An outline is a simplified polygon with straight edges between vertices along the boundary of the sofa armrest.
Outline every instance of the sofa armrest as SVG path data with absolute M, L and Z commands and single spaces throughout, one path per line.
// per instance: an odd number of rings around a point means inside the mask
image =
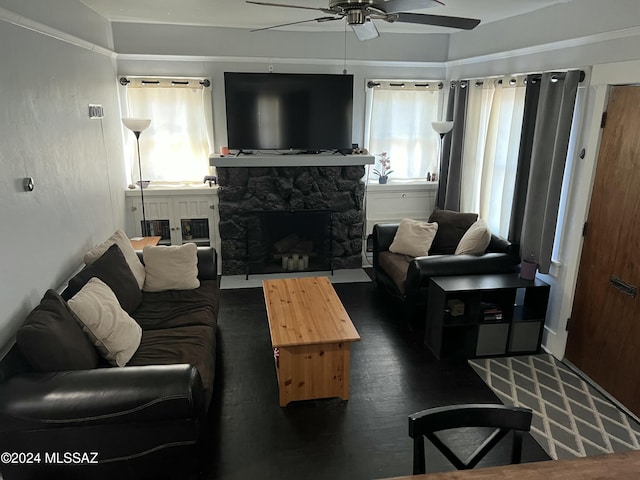
M 405 285 L 405 292 L 408 300 L 417 303 L 420 298 L 426 298 L 426 292 L 429 286 L 429 282 L 432 277 L 486 274 L 497 274 L 517 272 L 520 260 L 517 256 L 503 253 L 486 253 L 482 255 L 437 255 L 421 257 L 416 257 L 409 265 Z
M 494 273 L 506 273 L 513 272 L 515 267 L 519 262 L 519 258 L 501 253 L 487 253 L 482 255 L 437 255 L 421 257 L 417 257 L 410 263 L 407 275 L 407 283 L 417 280 L 419 275 L 420 278 L 429 278 L 439 276 L 449 276 L 483 274 Z
M 388 251 L 389 247 L 393 241 L 398 228 L 399 224 L 396 223 L 392 224 L 375 224 L 372 231 L 373 249 L 373 264 L 374 270 L 378 265 L 378 256 L 380 252 Z
M 505 253 L 511 255 L 518 256 L 518 246 L 512 243 L 505 238 L 492 233 L 490 242 L 486 250 L 487 253 Z
M 217 280 L 217 251 L 212 247 L 197 247 L 198 267 L 198 280 Z M 140 261 L 144 263 L 143 258 L 143 251 L 139 250 L 135 252 L 139 256 Z
M 197 247 L 198 263 L 198 278 L 201 280 L 217 280 L 217 253 L 214 247 Z
M 198 421 L 204 412 L 202 383 L 196 367 L 186 364 L 113 368 L 16 375 L 0 386 L 0 432 L 130 423 L 190 418 Z

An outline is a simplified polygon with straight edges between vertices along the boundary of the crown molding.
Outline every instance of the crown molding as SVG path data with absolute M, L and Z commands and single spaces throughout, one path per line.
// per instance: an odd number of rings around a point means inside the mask
M 331 58 L 325 59 L 282 57 L 218 56 L 161 55 L 153 54 L 116 54 L 117 60 L 130 61 L 156 61 L 179 62 L 250 63 L 265 64 L 315 65 L 348 66 L 380 67 L 403 68 L 420 68 L 424 69 L 445 68 L 445 62 L 394 61 L 386 60 L 365 60 L 349 59 Z
M 585 46 L 591 44 L 609 41 L 640 36 L 640 27 L 631 27 L 623 29 L 600 33 L 564 40 L 499 52 L 465 58 L 457 60 L 451 60 L 446 62 L 447 69 L 460 66 L 483 63 L 511 58 L 550 52 L 563 49 Z
M 55 39 L 108 57 L 114 59 L 116 55 L 115 52 L 106 48 L 81 39 L 75 36 L 54 28 L 20 15 L 18 15 L 4 8 L 0 7 L 0 20 L 37 33 L 48 36 Z

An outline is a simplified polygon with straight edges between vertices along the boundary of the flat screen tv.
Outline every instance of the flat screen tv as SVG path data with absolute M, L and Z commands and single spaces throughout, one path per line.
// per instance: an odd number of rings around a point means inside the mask
M 333 150 L 351 150 L 352 137 L 353 75 L 310 74 L 243 73 L 225 72 L 225 87 L 228 148 L 235 150 L 292 150 L 314 152 Z

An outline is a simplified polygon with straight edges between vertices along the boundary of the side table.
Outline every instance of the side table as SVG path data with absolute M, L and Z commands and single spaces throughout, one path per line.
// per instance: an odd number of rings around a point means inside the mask
M 159 242 L 162 236 L 150 236 L 146 237 L 134 237 L 130 239 L 131 244 L 134 250 L 143 250 L 144 246 L 156 246 Z

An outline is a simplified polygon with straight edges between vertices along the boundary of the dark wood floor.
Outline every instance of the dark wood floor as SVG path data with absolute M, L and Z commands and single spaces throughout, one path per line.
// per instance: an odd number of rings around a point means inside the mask
M 412 443 L 407 432 L 407 415 L 434 406 L 471 402 L 500 403 L 493 393 L 465 362 L 454 363 L 437 361 L 424 346 L 401 326 L 399 308 L 371 283 L 335 284 L 336 290 L 363 340 L 352 345 L 350 401 L 331 399 L 314 401 L 294 402 L 283 408 L 278 406 L 278 393 L 262 289 L 225 290 L 221 292 L 219 322 L 221 352 L 205 452 L 206 472 L 203 478 L 227 480 L 268 479 L 300 479 L 363 480 L 411 474 L 412 464 Z M 525 440 L 524 461 L 546 460 L 548 455 L 529 436 Z M 436 453 L 428 451 L 429 471 L 454 469 Z M 485 461 L 485 465 L 504 463 L 507 453 L 505 447 Z M 474 434 L 470 432 L 458 439 L 465 446 Z

